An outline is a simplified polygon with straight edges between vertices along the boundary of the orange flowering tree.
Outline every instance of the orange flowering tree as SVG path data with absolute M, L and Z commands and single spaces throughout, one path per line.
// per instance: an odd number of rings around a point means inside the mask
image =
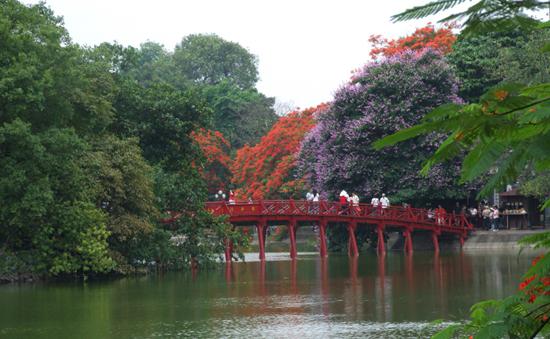
M 429 48 L 440 52 L 446 54 L 450 52 L 457 36 L 452 31 L 455 26 L 453 23 L 449 23 L 437 29 L 431 24 L 421 28 L 416 29 L 414 33 L 408 36 L 390 40 L 384 38 L 380 35 L 371 35 L 369 40 L 373 45 L 369 55 L 375 60 L 380 56 L 390 57 L 401 53 L 408 50 L 419 51 Z
M 230 145 L 221 132 L 208 130 L 202 128 L 192 132 L 192 137 L 193 139 L 200 149 L 205 159 L 202 168 L 200 168 L 201 173 L 206 181 L 209 193 L 214 193 L 221 189 L 226 191 L 231 175 L 230 169 L 231 167 L 232 161 L 229 155 Z
M 304 189 L 304 179 L 295 177 L 294 172 L 296 165 L 296 154 L 305 135 L 315 124 L 314 116 L 319 112 L 325 110 L 329 105 L 322 104 L 315 107 L 299 111 L 294 111 L 279 119 L 268 133 L 254 146 L 246 145 L 237 151 L 236 156 L 231 169 L 233 174 L 232 182 L 237 188 L 236 193 L 237 197 L 242 199 L 249 198 L 257 199 L 272 198 L 286 198 L 301 194 Z

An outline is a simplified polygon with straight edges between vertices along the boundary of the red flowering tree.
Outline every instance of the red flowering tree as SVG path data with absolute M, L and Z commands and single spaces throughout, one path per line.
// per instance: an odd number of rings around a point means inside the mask
M 456 40 L 456 36 L 452 30 L 456 25 L 452 24 L 446 24 L 442 27 L 437 29 L 431 24 L 421 28 L 416 29 L 414 33 L 408 36 L 390 40 L 384 38 L 380 35 L 371 35 L 369 40 L 373 45 L 369 55 L 375 60 L 381 55 L 386 57 L 390 57 L 401 53 L 407 50 L 419 51 L 428 48 L 447 54 L 451 51 L 453 45 Z
M 304 188 L 304 179 L 293 176 L 296 165 L 296 154 L 305 135 L 315 124 L 314 117 L 317 113 L 326 109 L 328 105 L 322 104 L 316 107 L 292 112 L 278 120 L 269 132 L 254 146 L 246 145 L 238 150 L 232 168 L 233 177 L 232 182 L 238 187 L 236 191 L 237 197 L 242 199 L 250 197 L 254 199 L 273 198 L 288 198 L 302 192 Z
M 229 155 L 230 145 L 221 132 L 202 129 L 192 132 L 192 137 L 202 152 L 205 158 L 204 166 L 200 169 L 208 185 L 208 192 L 212 194 L 221 189 L 226 191 L 231 175 L 230 169 L 231 167 L 232 161 Z

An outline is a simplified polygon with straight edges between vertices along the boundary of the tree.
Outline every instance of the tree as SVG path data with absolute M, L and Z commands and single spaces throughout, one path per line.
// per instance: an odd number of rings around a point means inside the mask
M 107 239 L 109 235 L 105 223 L 105 214 L 92 204 L 94 196 L 93 183 L 86 174 L 84 160 L 88 145 L 71 130 L 65 129 L 52 129 L 35 135 L 28 124 L 17 119 L 10 123 L 5 123 L 0 128 L 0 200 L 2 204 L 0 211 L 0 245 L 10 253 L 28 253 L 29 266 L 38 273 L 60 274 L 77 273 L 84 274 L 109 271 L 114 266 L 107 250 Z
M 438 131 L 449 136 L 426 162 L 422 170 L 425 174 L 432 165 L 454 158 L 459 152 L 467 152 L 461 167 L 461 177 L 463 181 L 472 180 L 490 171 L 494 174 L 484 187 L 485 192 L 514 181 L 527 170 L 532 175 L 545 175 L 550 169 L 550 156 L 548 152 L 550 145 L 550 83 L 543 83 L 533 86 L 518 84 L 500 84 L 482 95 L 478 103 L 468 104 L 445 104 L 432 111 L 418 124 L 377 141 L 375 148 L 386 147 L 422 135 L 428 135 Z M 532 338 L 550 333 L 548 313 L 550 309 L 550 282 L 547 278 L 550 274 L 550 255 L 547 251 L 524 276 L 519 293 L 502 300 L 483 301 L 472 307 L 471 319 L 463 324 L 451 326 L 438 334 L 437 338 L 450 338 L 457 334 L 486 338 L 507 336 Z M 535 27 L 546 29 L 550 27 L 549 22 L 541 23 L 525 15 L 526 11 L 547 9 L 548 3 L 543 1 L 479 1 L 466 11 L 449 17 L 454 19 L 458 16 L 465 18 L 464 35 L 475 35 L 489 30 L 504 31 L 512 29 L 527 28 L 531 30 Z M 423 17 L 454 6 L 461 1 L 435 1 L 426 5 L 407 10 L 393 18 L 400 20 Z M 523 239 L 523 243 L 546 249 L 550 248 L 550 231 Z M 543 50 L 550 51 L 550 43 L 544 42 Z M 548 198 L 543 207 L 550 205 Z
M 426 178 L 418 175 L 415 165 L 419 165 L 441 144 L 444 135 L 434 134 L 413 140 L 382 152 L 371 150 L 370 144 L 381 137 L 417 123 L 427 112 L 441 104 L 450 101 L 459 102 L 457 82 L 452 70 L 441 55 L 431 50 L 425 50 L 419 53 L 410 51 L 379 62 L 368 64 L 354 75 L 352 80 L 336 92 L 333 103 L 327 112 L 318 116 L 318 124 L 305 138 L 299 156 L 301 170 L 311 185 L 328 197 L 332 197 L 343 189 L 355 191 L 365 197 L 387 193 L 395 203 L 403 201 L 420 204 L 430 201 L 464 198 L 468 191 L 457 183 L 456 164 L 435 167 Z
M 205 167 L 200 169 L 208 186 L 208 191 L 211 195 L 221 189 L 225 191 L 228 189 L 228 185 L 230 181 L 231 173 L 230 169 L 232 164 L 232 160 L 229 155 L 230 145 L 224 137 L 223 134 L 218 131 L 213 131 L 204 129 L 200 129 L 193 132 L 192 137 L 198 145 L 206 159 L 204 166 Z
M 453 50 L 448 56 L 449 62 L 453 65 L 460 82 L 460 90 L 459 95 L 468 102 L 477 102 L 480 96 L 494 86 L 504 81 L 511 82 L 520 82 L 526 84 L 542 83 L 548 75 L 549 56 L 544 54 L 540 49 L 544 40 L 544 32 L 537 32 L 525 29 L 499 32 L 490 32 L 472 36 L 461 35 L 453 46 Z
M 142 156 L 137 139 L 120 139 L 108 134 L 108 136 L 92 141 L 92 151 L 85 155 L 85 168 L 87 175 L 93 182 L 92 188 L 95 206 L 103 211 L 107 217 L 106 222 L 107 229 L 110 233 L 108 240 L 112 258 L 117 259 L 118 269 L 120 270 L 133 261 L 144 259 L 132 257 L 138 246 L 144 246 L 140 239 L 154 230 L 156 221 L 159 217 L 154 194 L 153 170 Z
M 178 72 L 188 79 L 198 84 L 205 85 L 214 85 L 226 81 L 242 89 L 254 88 L 254 86 L 258 80 L 257 62 L 256 57 L 249 52 L 237 43 L 227 41 L 214 34 L 209 35 L 201 34 L 194 34 L 185 37 L 177 47 L 174 52 L 174 61 Z
M 304 182 L 301 178 L 294 175 L 296 164 L 296 154 L 305 135 L 315 124 L 314 117 L 326 109 L 328 105 L 322 104 L 318 106 L 301 111 L 294 111 L 285 116 L 280 118 L 270 131 L 254 146 L 245 146 L 238 150 L 232 167 L 233 177 L 232 181 L 238 188 L 237 195 L 244 198 L 249 197 L 257 199 L 294 197 L 304 191 Z
M 447 24 L 437 30 L 433 25 L 429 24 L 425 27 L 416 29 L 414 33 L 408 36 L 396 39 L 390 40 L 383 38 L 379 35 L 371 35 L 369 39 L 373 46 L 369 54 L 375 60 L 381 55 L 385 57 L 389 57 L 400 54 L 405 51 L 411 50 L 414 51 L 421 51 L 427 48 L 437 51 L 443 54 L 447 54 L 452 51 L 452 46 L 456 40 L 456 37 L 452 30 L 456 26 L 453 24 Z
M 71 127 L 82 133 L 93 133 L 103 130 L 111 122 L 113 114 L 111 103 L 113 84 L 104 64 L 88 62 L 86 51 L 71 43 L 67 31 L 63 28 L 61 19 L 54 16 L 53 12 L 43 4 L 27 7 L 14 0 L 3 0 L 0 16 L 0 41 L 3 47 L 0 52 L 0 123 L 12 121 L 17 118 L 31 123 L 34 130 L 44 130 L 50 127 Z
M 274 104 L 274 99 L 266 97 L 255 89 L 247 89 L 243 90 L 225 80 L 215 85 L 209 86 L 204 86 L 202 92 L 213 111 L 212 126 L 213 129 L 221 132 L 235 150 L 242 147 L 246 144 L 254 144 L 259 142 L 260 138 L 267 133 L 277 119 L 277 116 L 272 108 Z

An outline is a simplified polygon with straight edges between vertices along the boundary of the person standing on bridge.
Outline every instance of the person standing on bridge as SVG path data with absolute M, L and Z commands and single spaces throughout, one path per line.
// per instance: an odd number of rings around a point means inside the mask
M 313 212 L 314 214 L 318 214 L 319 212 L 319 198 L 320 200 L 319 193 L 316 191 L 318 190 L 313 189 L 313 193 L 312 191 L 313 197 L 312 202 L 313 208 Z
M 382 197 L 380 199 L 380 204 L 382 209 L 382 213 L 384 213 L 384 210 L 388 208 L 390 206 L 390 202 L 388 198 L 386 197 L 384 193 L 382 193 Z
M 229 204 L 235 204 L 235 195 L 233 191 L 231 189 L 229 192 L 229 201 L 228 199 Z
M 314 194 L 309 190 L 306 195 L 306 204 L 308 213 L 312 213 L 312 204 L 314 196 Z
M 371 204 L 373 211 L 374 214 L 376 214 L 378 210 L 379 204 L 380 204 L 379 200 L 376 196 L 376 193 L 375 195 L 371 200 Z
M 354 192 L 353 191 L 351 198 L 350 197 L 351 203 L 355 212 L 355 214 L 360 214 L 360 210 L 359 201 L 360 201 L 358 195 Z
M 347 209 L 348 205 L 348 202 L 350 198 L 348 193 L 344 190 L 343 189 L 340 193 L 339 197 L 340 207 L 341 210 L 340 214 L 346 214 L 348 213 Z
M 319 202 L 320 197 L 318 192 L 316 191 L 318 190 L 313 189 L 313 197 L 312 201 L 315 202 Z
M 440 205 L 437 206 L 439 207 L 435 210 L 435 214 L 437 223 L 441 225 L 445 223 L 446 214 L 447 214 L 445 209 Z

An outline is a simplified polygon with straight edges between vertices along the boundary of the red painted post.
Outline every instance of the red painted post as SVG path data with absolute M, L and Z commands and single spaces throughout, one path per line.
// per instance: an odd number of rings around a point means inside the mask
M 350 222 L 352 223 L 348 223 L 348 254 L 350 257 L 354 257 L 358 256 L 358 249 L 355 235 L 355 231 L 357 224 L 356 222 Z
M 384 231 L 383 233 L 384 228 L 384 224 L 382 223 L 378 224 L 377 232 L 378 234 L 378 244 L 377 248 L 378 250 L 378 254 L 382 255 L 385 254 L 385 250 Z
M 292 218 L 289 222 L 289 226 L 290 248 L 290 258 L 295 259 L 297 255 L 296 242 L 296 221 Z
M 411 231 L 407 229 L 403 233 L 404 239 L 405 237 L 404 242 L 405 242 L 404 247 L 405 252 L 409 254 L 413 252 L 412 235 Z
M 323 258 L 327 256 L 326 234 L 326 232 L 327 223 L 325 220 L 321 220 L 320 223 L 320 230 L 319 234 L 320 240 L 320 256 Z
M 465 242 L 464 236 L 461 235 L 460 238 L 460 242 L 461 250 L 464 246 L 464 242 Z
M 259 258 L 261 261 L 265 260 L 265 240 L 264 236 L 265 234 L 264 232 L 266 224 L 265 221 L 261 220 L 256 226 L 257 228 L 257 232 L 259 248 Z
M 434 247 L 434 249 L 435 253 L 439 253 L 439 249 L 438 236 L 436 232 L 432 232 L 432 239 Z
M 226 239 L 225 242 L 225 262 L 231 262 L 232 258 L 232 242 L 230 239 Z

